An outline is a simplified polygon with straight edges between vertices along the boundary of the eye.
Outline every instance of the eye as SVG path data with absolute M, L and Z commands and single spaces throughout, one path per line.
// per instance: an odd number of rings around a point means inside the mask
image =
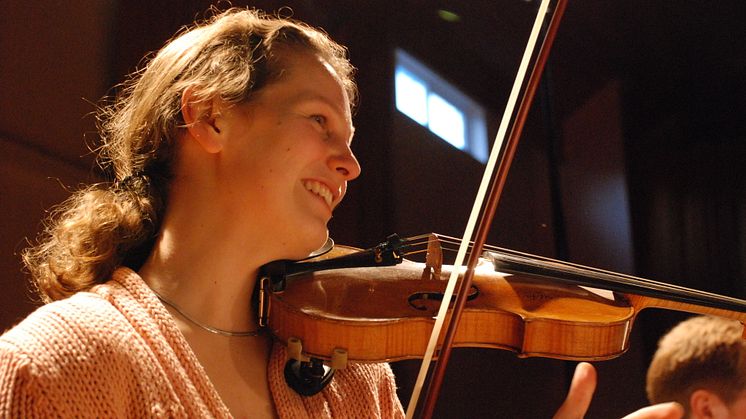
M 315 122 L 322 126 L 326 126 L 327 120 L 327 119 L 325 116 L 321 115 L 311 115 L 311 117 L 310 118 Z

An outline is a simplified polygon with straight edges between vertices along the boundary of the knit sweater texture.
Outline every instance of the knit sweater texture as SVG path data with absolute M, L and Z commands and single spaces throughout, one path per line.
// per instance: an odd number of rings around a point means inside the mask
M 69 298 L 42 306 L 20 323 L 0 337 L 0 417 L 125 417 L 226 418 L 231 415 L 171 316 L 152 291 L 136 273 L 126 268 L 118 268 L 107 283 L 95 287 L 89 292 L 80 292 Z M 283 345 L 275 344 L 268 364 L 268 380 L 277 413 L 281 418 L 403 418 L 402 407 L 396 395 L 394 377 L 388 364 L 354 364 L 336 372 L 333 380 L 320 394 L 303 398 L 287 386 L 283 376 L 286 354 Z

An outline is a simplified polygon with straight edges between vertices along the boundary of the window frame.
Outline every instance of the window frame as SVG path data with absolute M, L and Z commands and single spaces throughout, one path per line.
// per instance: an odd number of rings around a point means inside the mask
M 484 164 L 489 156 L 489 149 L 487 139 L 487 128 L 485 114 L 485 108 L 479 104 L 418 60 L 400 48 L 396 48 L 395 53 L 394 78 L 395 79 L 394 94 L 395 102 L 397 102 L 396 76 L 401 69 L 423 84 L 426 90 L 426 102 L 432 92 L 439 96 L 462 112 L 464 119 L 464 147 L 460 148 L 436 134 L 429 127 L 429 123 L 423 124 L 415 120 L 405 113 L 395 104 L 396 110 L 421 125 L 450 145 L 467 153 L 477 160 Z M 429 108 L 426 112 L 429 122 Z

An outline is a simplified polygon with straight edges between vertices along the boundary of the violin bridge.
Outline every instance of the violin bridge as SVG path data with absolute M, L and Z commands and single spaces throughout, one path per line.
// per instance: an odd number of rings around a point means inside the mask
M 421 279 L 426 280 L 435 280 L 440 279 L 443 260 L 443 256 L 442 249 L 439 238 L 436 234 L 431 233 L 428 238 L 428 242 L 425 266 Z

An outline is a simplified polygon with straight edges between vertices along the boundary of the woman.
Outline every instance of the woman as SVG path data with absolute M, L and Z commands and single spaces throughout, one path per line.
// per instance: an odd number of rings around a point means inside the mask
M 3 337 L 1 353 L 2 411 L 15 415 L 110 416 L 211 416 L 264 417 L 297 415 L 300 411 L 314 417 L 362 410 L 387 417 L 401 414 L 390 369 L 385 364 L 354 367 L 338 373 L 332 385 L 320 396 L 304 399 L 285 386 L 283 375 L 284 353 L 280 347 L 271 352 L 271 336 L 264 333 L 240 333 L 257 329 L 255 311 L 249 309 L 259 266 L 275 259 L 300 259 L 325 243 L 330 216 L 345 194 L 347 181 L 357 178 L 361 170 L 349 147 L 353 132 L 351 109 L 356 92 L 345 50 L 320 32 L 298 23 L 265 17 L 254 11 L 230 10 L 174 39 L 127 85 L 117 101 L 102 114 L 102 164 L 116 180 L 113 184 L 95 185 L 76 194 L 64 204 L 38 247 L 27 250 L 24 259 L 46 301 L 58 300 L 42 308 Z M 228 332 L 223 335 L 206 330 L 207 326 Z
M 258 328 L 251 300 L 260 266 L 277 259 L 302 259 L 327 240 L 327 222 L 361 169 L 350 148 L 353 131 L 351 112 L 356 92 L 345 50 L 320 32 L 297 22 L 267 17 L 255 11 L 232 9 L 188 30 L 170 42 L 125 85 L 117 100 L 101 112 L 102 144 L 100 162 L 114 182 L 98 184 L 76 193 L 58 209 L 39 245 L 26 251 L 23 258 L 47 304 L 0 338 L 0 415 L 18 417 L 54 416 L 209 417 L 351 417 L 364 412 L 365 417 L 402 417 L 402 407 L 396 396 L 394 378 L 387 364 L 352 365 L 336 374 L 333 382 L 318 395 L 302 398 L 287 386 L 282 375 L 286 351 Z M 594 376 L 587 372 L 574 387 L 559 417 L 581 417 L 590 400 Z

